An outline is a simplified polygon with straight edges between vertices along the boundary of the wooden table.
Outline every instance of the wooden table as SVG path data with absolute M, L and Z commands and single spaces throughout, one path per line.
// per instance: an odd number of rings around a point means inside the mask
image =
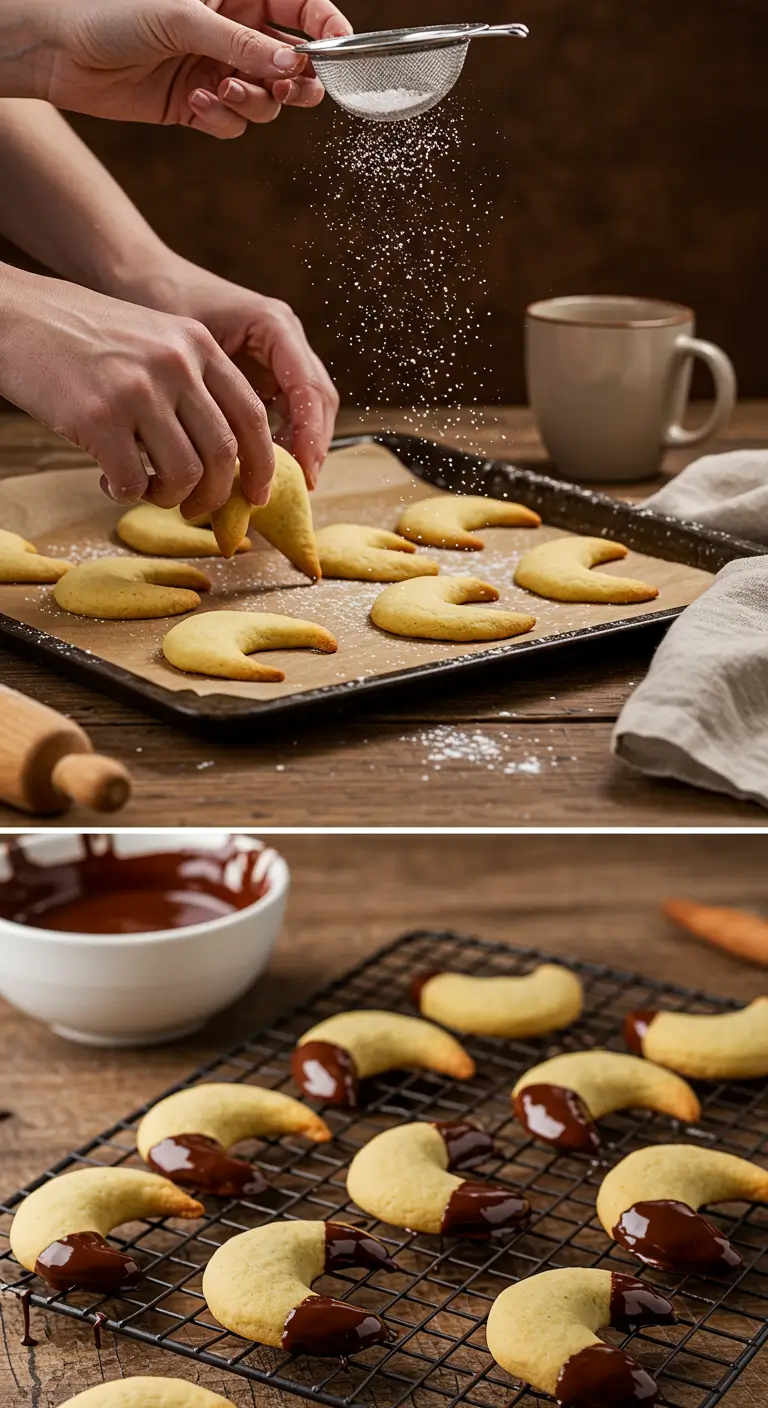
M 5 1196 L 87 1138 L 298 1001 L 407 929 L 420 926 L 448 927 L 597 962 L 747 1000 L 766 987 L 765 975 L 681 936 L 659 915 L 659 902 L 671 894 L 686 894 L 713 902 L 766 905 L 765 843 L 760 836 L 674 836 L 285 837 L 279 843 L 294 872 L 287 925 L 268 971 L 253 992 L 199 1035 L 170 1047 L 117 1053 L 70 1045 L 0 1002 L 0 1104 L 16 1113 L 0 1127 L 0 1185 Z M 98 1355 L 89 1330 L 58 1316 L 32 1312 L 38 1348 L 30 1352 L 19 1346 L 20 1309 L 15 1299 L 0 1298 L 0 1402 L 4 1408 L 51 1408 L 103 1379 L 146 1372 L 190 1378 L 229 1396 L 239 1408 L 275 1408 L 276 1393 L 108 1334 Z M 759 1408 L 768 1398 L 768 1358 L 761 1356 L 726 1398 L 726 1408 Z
M 97 750 L 114 754 L 130 767 L 137 783 L 134 800 L 120 818 L 122 824 L 385 826 L 766 826 L 768 818 L 761 808 L 679 785 L 648 780 L 611 758 L 609 746 L 613 725 L 628 695 L 645 673 L 659 636 L 653 631 L 554 653 L 548 661 L 504 662 L 486 676 L 392 696 L 356 712 L 257 737 L 248 745 L 211 744 L 22 660 L 0 646 L 0 679 L 71 715 L 89 730 Z M 415 423 L 418 430 L 531 466 L 546 463 L 528 411 L 489 407 L 452 418 L 436 413 Z M 82 455 L 23 416 L 0 417 L 0 475 L 32 473 L 41 468 L 89 463 Z M 742 404 L 720 448 L 768 444 L 768 401 Z M 347 411 L 340 420 L 341 433 L 378 426 L 414 429 L 414 417 L 384 410 L 367 416 Z M 0 806 L 0 826 L 20 825 L 19 813 Z M 87 818 L 72 813 L 59 824 L 84 823 Z M 673 454 L 666 468 L 678 469 L 686 460 Z M 646 484 L 633 488 L 636 499 L 657 486 Z

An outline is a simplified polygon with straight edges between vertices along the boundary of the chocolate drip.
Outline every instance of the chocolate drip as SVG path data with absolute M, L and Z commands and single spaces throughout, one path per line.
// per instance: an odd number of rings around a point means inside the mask
M 292 1074 L 298 1086 L 306 1096 L 331 1104 L 344 1105 L 353 1109 L 357 1107 L 359 1082 L 354 1060 L 346 1049 L 326 1041 L 308 1041 L 294 1048 L 292 1059 Z
M 37 1346 L 39 1342 L 31 1336 L 30 1312 L 31 1294 L 31 1289 L 24 1289 L 19 1294 L 22 1311 L 23 1328 L 22 1337 L 20 1342 L 23 1347 L 31 1348 Z
M 654 1267 L 699 1272 L 734 1269 L 742 1265 L 741 1257 L 726 1238 L 709 1222 L 686 1204 L 673 1200 L 640 1201 L 624 1212 L 613 1231 L 614 1239 L 643 1261 Z
M 262 1174 L 248 1162 L 231 1156 L 218 1140 L 201 1134 L 179 1134 L 165 1139 L 149 1151 L 147 1162 L 152 1169 L 180 1185 L 189 1186 L 204 1192 L 224 1197 L 238 1197 L 261 1194 L 269 1185 Z
M 325 1222 L 325 1271 L 331 1272 L 350 1267 L 360 1267 L 372 1270 L 396 1271 L 398 1269 L 383 1243 L 363 1229 L 348 1225 L 334 1222 Z
M 375 1313 L 329 1297 L 312 1295 L 302 1302 L 289 1313 L 282 1334 L 282 1348 L 288 1352 L 323 1357 L 338 1357 L 345 1361 L 350 1356 L 377 1344 L 393 1343 L 397 1336 Z
M 571 1152 L 595 1153 L 600 1147 L 600 1136 L 585 1104 L 577 1093 L 569 1089 L 547 1083 L 527 1085 L 514 1099 L 515 1114 L 528 1132 L 537 1138 Z
M 445 1142 L 449 1160 L 448 1169 L 468 1169 L 484 1162 L 496 1153 L 494 1142 L 489 1134 L 466 1122 L 450 1122 L 434 1121 L 433 1126 L 442 1136 Z
M 410 999 L 413 1005 L 420 1009 L 423 990 L 427 983 L 434 977 L 439 975 L 440 970 L 428 970 L 414 976 L 410 986 Z
M 4 1122 L 12 1117 L 12 1112 L 9 1110 L 0 1110 L 0 1123 Z
M 111 934 L 133 933 L 182 928 L 230 915 L 255 903 L 268 890 L 269 882 L 256 863 L 263 848 L 246 837 L 228 837 L 216 851 L 196 847 L 192 844 L 176 851 L 134 856 L 116 854 L 111 834 L 98 836 L 81 835 L 85 856 L 65 862 L 41 865 L 28 856 L 18 842 L 7 843 L 6 852 L 12 871 L 9 881 L 0 881 L 0 918 L 60 931 Z
M 655 1009 L 638 1009 L 628 1013 L 623 1022 L 623 1039 L 629 1051 L 638 1056 L 644 1056 L 643 1041 L 654 1018 L 658 1015 Z
M 471 1238 L 483 1238 L 498 1232 L 527 1226 L 530 1212 L 529 1202 L 503 1188 L 466 1181 L 453 1191 L 449 1199 L 443 1214 L 441 1230 L 444 1235 Z
M 610 1323 L 613 1328 L 625 1331 L 650 1325 L 672 1325 L 677 1323 L 677 1318 L 671 1302 L 652 1286 L 638 1279 L 618 1273 L 612 1273 L 610 1301 Z
M 108 1317 L 103 1312 L 97 1312 L 94 1316 L 92 1327 L 93 1327 L 94 1345 L 98 1353 L 102 1347 L 102 1325 L 106 1322 Z
M 603 1344 L 587 1346 L 567 1360 L 560 1373 L 556 1389 L 558 1402 L 565 1408 L 632 1408 L 636 1405 L 642 1405 L 646 1408 L 657 1401 L 659 1388 L 652 1376 L 625 1351 Z
M 135 1286 L 141 1278 L 141 1268 L 132 1256 L 110 1247 L 99 1233 L 87 1231 L 72 1234 L 59 1239 L 46 1248 L 37 1259 L 35 1271 L 59 1292 L 77 1289 L 106 1294 Z

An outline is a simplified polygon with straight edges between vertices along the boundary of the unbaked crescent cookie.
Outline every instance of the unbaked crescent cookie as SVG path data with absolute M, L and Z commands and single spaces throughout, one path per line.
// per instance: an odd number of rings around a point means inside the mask
M 538 514 L 518 503 L 477 495 L 437 494 L 407 506 L 402 513 L 397 524 L 398 533 L 416 543 L 439 548 L 479 551 L 484 547 L 483 540 L 467 530 L 489 527 L 538 527 L 542 522 Z
M 356 1107 L 360 1081 L 390 1070 L 412 1068 L 432 1070 L 460 1080 L 470 1079 L 475 1073 L 475 1062 L 453 1036 L 431 1023 L 421 1019 L 381 1010 L 362 1009 L 339 1013 L 316 1025 L 301 1036 L 293 1053 L 292 1070 L 295 1081 L 306 1096 L 334 1104 Z
M 34 545 L 19 535 L 8 530 L 0 529 L 0 583 L 17 584 L 44 584 L 57 582 L 71 568 L 71 564 L 62 560 L 53 559 L 40 554 Z
M 463 1032 L 511 1039 L 542 1035 L 565 1028 L 578 1019 L 583 1007 L 583 989 L 580 979 L 569 969 L 559 964 L 543 964 L 524 976 L 483 977 L 443 971 L 421 973 L 412 981 L 411 994 L 422 1015 L 428 1019 Z
M 263 506 L 250 505 L 242 489 L 238 470 L 230 500 L 211 516 L 213 530 L 224 556 L 232 556 L 244 536 L 249 524 L 301 572 L 314 580 L 320 579 L 321 570 L 317 554 L 309 495 L 303 472 L 297 461 L 280 446 L 274 445 L 275 467 L 268 503 Z
M 716 1014 L 695 1014 L 644 1009 L 629 1013 L 624 1022 L 624 1038 L 631 1051 L 693 1079 L 712 1080 L 738 1080 L 768 1076 L 768 997 L 761 996 L 741 1010 Z
M 591 571 L 596 565 L 622 559 L 628 555 L 628 549 L 619 543 L 600 538 L 567 536 L 545 542 L 534 548 L 521 559 L 515 574 L 516 585 L 547 599 L 566 602 L 617 604 L 637 603 L 655 599 L 660 594 L 656 587 L 639 581 Z
M 233 680 L 279 682 L 285 679 L 284 671 L 251 658 L 254 652 L 287 649 L 309 649 L 332 654 L 337 650 L 337 642 L 330 632 L 315 623 L 278 614 L 222 610 L 196 614 L 172 627 L 163 640 L 163 655 L 172 666 L 186 672 Z
M 371 620 L 377 627 L 391 634 L 412 638 L 458 642 L 491 641 L 509 639 L 531 630 L 535 624 L 534 616 L 503 610 L 491 610 L 483 606 L 468 604 L 494 602 L 500 598 L 495 587 L 470 577 L 439 576 L 396 583 L 385 588 L 376 599 L 371 610 Z
M 156 557 L 213 557 L 222 556 L 212 530 L 186 521 L 178 507 L 167 509 L 144 502 L 134 506 L 119 520 L 116 530 L 118 537 L 132 549 Z M 236 547 L 237 552 L 247 551 L 252 546 L 248 537 L 244 537 Z
M 60 1408 L 234 1408 L 230 1400 L 188 1381 L 178 1379 L 139 1376 L 109 1381 L 98 1385 L 66 1401 Z
M 439 566 L 427 558 L 417 554 L 414 545 L 404 538 L 385 530 L 356 524 L 339 523 L 317 530 L 316 541 L 323 577 L 365 581 L 396 582 L 422 576 L 432 576 L 438 574 Z
M 53 595 L 58 605 L 70 613 L 99 619 L 130 620 L 150 619 L 182 614 L 195 609 L 200 603 L 199 591 L 210 589 L 210 580 L 199 570 L 189 565 L 166 560 L 134 559 L 126 556 L 95 559 L 73 568 L 55 584 Z

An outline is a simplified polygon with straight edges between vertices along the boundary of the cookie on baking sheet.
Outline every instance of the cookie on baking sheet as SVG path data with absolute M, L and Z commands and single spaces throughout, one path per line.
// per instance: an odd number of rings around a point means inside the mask
M 44 584 L 57 582 L 72 567 L 68 562 L 47 557 L 39 553 L 35 546 L 16 533 L 0 528 L 0 584 Z
M 426 1122 L 397 1125 L 371 1138 L 353 1158 L 347 1174 L 347 1192 L 363 1211 L 379 1220 L 410 1231 L 436 1235 L 479 1238 L 528 1226 L 531 1205 L 511 1189 L 457 1177 L 453 1170 L 469 1167 L 496 1153 L 491 1137 L 466 1122 Z
M 108 1381 L 98 1385 L 66 1401 L 60 1408 L 233 1408 L 230 1400 L 186 1380 L 166 1378 L 140 1376 Z
M 676 1074 L 639 1058 L 607 1050 L 593 1049 L 562 1054 L 533 1067 L 522 1076 L 513 1089 L 512 1096 L 515 1113 L 526 1130 L 536 1138 L 570 1151 L 593 1152 L 601 1146 L 596 1121 L 608 1114 L 621 1109 L 642 1108 L 665 1113 L 682 1122 L 689 1123 L 700 1118 L 700 1104 L 692 1088 Z
M 337 523 L 316 531 L 316 541 L 323 577 L 364 581 L 396 582 L 422 576 L 434 576 L 440 571 L 438 565 L 425 557 L 418 555 L 413 544 L 406 539 L 388 531 L 362 525 Z
M 199 570 L 186 564 L 166 560 L 134 559 L 126 556 L 95 559 L 74 567 L 56 583 L 53 594 L 58 606 L 70 613 L 98 619 L 127 620 L 149 619 L 182 614 L 195 609 L 201 602 L 198 592 L 210 589 L 210 580 Z
M 337 642 L 330 632 L 315 623 L 273 613 L 222 610 L 200 613 L 177 624 L 166 635 L 163 641 L 163 653 L 167 661 L 176 668 L 188 672 L 231 680 L 281 682 L 286 678 L 282 670 L 250 658 L 254 652 L 284 649 L 308 649 L 333 654 L 337 649 Z
M 495 587 L 470 577 L 418 577 L 386 587 L 376 599 L 370 612 L 372 623 L 386 632 L 411 638 L 457 642 L 491 641 L 508 639 L 531 630 L 536 623 L 533 616 L 502 610 L 490 610 L 483 606 L 467 604 L 494 602 L 500 598 Z
M 195 1218 L 203 1214 L 203 1206 L 165 1178 L 145 1171 L 119 1167 L 86 1167 L 52 1178 L 31 1192 L 19 1205 L 10 1228 L 10 1248 L 21 1265 L 45 1278 L 55 1290 L 82 1289 L 107 1294 L 138 1283 L 142 1269 L 132 1256 L 108 1244 L 105 1239 L 113 1229 L 127 1222 L 153 1217 Z
M 674 1325 L 677 1319 L 671 1301 L 646 1282 L 604 1269 L 567 1267 L 535 1274 L 505 1288 L 494 1301 L 487 1319 L 487 1344 L 494 1359 L 506 1371 L 541 1392 L 552 1395 L 565 1408 L 629 1408 L 636 1404 L 650 1405 L 655 1402 L 659 1391 L 653 1378 L 629 1352 L 602 1343 L 596 1332 L 610 1327 L 624 1332 L 652 1325 Z
M 578 1019 L 583 1007 L 583 989 L 580 979 L 569 969 L 559 964 L 542 964 L 526 975 L 484 977 L 444 971 L 424 972 L 415 978 L 411 986 L 412 999 L 425 1018 L 469 1034 L 514 1038 L 542 1035 L 565 1028 Z
M 144 502 L 134 506 L 119 519 L 116 530 L 118 537 L 134 550 L 156 557 L 217 557 L 222 555 L 213 532 L 209 529 L 186 521 L 178 507 L 166 509 Z M 247 551 L 251 546 L 250 540 L 244 536 L 236 546 L 237 553 Z
M 323 1021 L 303 1034 L 295 1047 L 292 1059 L 292 1075 L 304 1094 L 328 1103 L 356 1107 L 360 1081 L 389 1070 L 414 1067 L 435 1071 L 460 1080 L 471 1078 L 475 1073 L 475 1062 L 453 1036 L 425 1020 L 385 1011 L 364 1009 L 342 1012 Z
M 621 604 L 645 602 L 659 597 L 658 588 L 640 581 L 591 571 L 597 565 L 625 558 L 629 550 L 621 544 L 600 538 L 567 536 L 545 542 L 534 548 L 522 558 L 515 572 L 515 584 L 544 598 L 556 601 L 607 604 Z
M 210 1311 L 225 1328 L 247 1339 L 291 1352 L 344 1359 L 371 1346 L 393 1341 L 396 1337 L 379 1316 L 352 1303 L 315 1294 L 310 1287 L 322 1275 L 353 1266 L 383 1272 L 398 1270 L 381 1241 L 363 1230 L 343 1223 L 297 1220 L 274 1222 L 236 1236 L 219 1247 L 204 1270 L 202 1289 Z
M 714 1080 L 739 1080 L 768 1076 L 768 997 L 761 996 L 741 1010 L 714 1014 L 695 1014 L 644 1009 L 630 1012 L 624 1020 L 624 1038 L 631 1051 L 693 1079 Z
M 483 540 L 468 530 L 491 527 L 538 527 L 542 522 L 538 514 L 518 503 L 476 495 L 437 494 L 406 506 L 400 516 L 397 526 L 398 533 L 416 543 L 438 548 L 481 551 L 484 546 Z
M 268 503 L 263 506 L 251 505 L 243 492 L 238 471 L 229 502 L 211 516 L 213 530 L 224 556 L 232 556 L 250 524 L 264 538 L 290 561 L 301 572 L 315 581 L 322 576 L 316 547 L 309 494 L 303 472 L 297 461 L 280 446 L 274 445 L 275 471 L 272 481 Z

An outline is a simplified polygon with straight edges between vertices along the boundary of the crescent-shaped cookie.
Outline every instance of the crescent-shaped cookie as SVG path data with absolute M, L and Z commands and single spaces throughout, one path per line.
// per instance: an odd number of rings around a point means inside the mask
M 302 1035 L 293 1053 L 292 1068 L 294 1078 L 304 1094 L 328 1103 L 356 1107 L 359 1082 L 389 1070 L 414 1067 L 431 1070 L 462 1080 L 471 1078 L 475 1073 L 475 1062 L 450 1033 L 424 1020 L 380 1010 L 356 1010 L 340 1013 L 320 1023 Z
M 700 1104 L 694 1092 L 680 1077 L 638 1057 L 597 1049 L 568 1053 L 554 1057 L 532 1068 L 521 1077 L 512 1093 L 515 1113 L 528 1132 L 536 1138 L 571 1151 L 592 1152 L 601 1145 L 595 1121 L 614 1111 L 629 1108 L 642 1108 L 665 1113 L 687 1124 L 699 1118 Z
M 166 635 L 163 641 L 163 654 L 170 664 L 183 671 L 233 680 L 280 682 L 286 678 L 283 671 L 250 658 L 257 651 L 301 648 L 333 653 L 337 650 L 337 642 L 330 632 L 315 623 L 278 614 L 222 610 L 200 613 L 177 624 Z
M 659 594 L 657 587 L 635 580 L 591 571 L 598 564 L 619 560 L 627 556 L 629 550 L 619 543 L 600 538 L 568 536 L 548 541 L 531 550 L 521 560 L 515 572 L 515 584 L 542 597 L 555 601 L 612 604 L 638 603 L 655 599 Z
M 119 538 L 136 551 L 159 557 L 216 557 L 221 555 L 215 536 L 211 530 L 186 521 L 178 507 L 166 509 L 144 502 L 133 507 L 119 519 L 116 530 Z M 252 544 L 246 536 L 234 549 L 239 552 L 247 551 Z
M 186 564 L 160 560 L 140 560 L 127 557 L 94 559 L 74 567 L 55 584 L 53 595 L 58 605 L 70 613 L 99 619 L 128 620 L 150 619 L 182 614 L 195 609 L 200 603 L 199 591 L 210 589 L 210 581 L 201 571 Z
M 267 505 L 252 506 L 243 493 L 238 472 L 230 500 L 210 517 L 213 530 L 223 555 L 231 557 L 244 536 L 249 524 L 290 561 L 298 570 L 315 581 L 322 576 L 316 547 L 309 496 L 304 475 L 297 461 L 280 446 L 275 445 L 275 470 Z
M 223 1326 L 242 1337 L 291 1352 L 343 1359 L 372 1345 L 390 1342 L 397 1338 L 377 1314 L 350 1303 L 315 1294 L 310 1287 L 320 1276 L 348 1267 L 360 1267 L 375 1271 L 397 1271 L 382 1242 L 364 1231 L 344 1223 L 296 1220 L 272 1223 L 241 1234 L 224 1243 L 211 1258 L 204 1272 L 202 1290 L 211 1312 Z
M 10 1228 L 10 1246 L 21 1266 L 42 1276 L 58 1291 L 75 1288 L 107 1293 L 138 1282 L 142 1271 L 133 1257 L 106 1244 L 106 1235 L 123 1223 L 151 1217 L 195 1218 L 203 1214 L 203 1206 L 167 1179 L 145 1171 L 114 1167 L 89 1167 L 52 1178 L 28 1195 L 20 1205 Z
M 347 1193 L 362 1210 L 378 1220 L 416 1233 L 478 1238 L 528 1225 L 531 1205 L 508 1188 L 459 1178 L 452 1170 L 467 1167 L 495 1154 L 491 1138 L 467 1123 L 408 1123 L 385 1130 L 365 1144 L 352 1159 L 347 1176 Z
M 630 1012 L 624 1020 L 624 1040 L 632 1052 L 693 1079 L 714 1080 L 740 1080 L 768 1076 L 768 997 L 762 996 L 739 1011 L 711 1014 L 694 1014 L 643 1009 Z
M 491 527 L 536 527 L 542 523 L 539 515 L 520 504 L 479 495 L 456 495 L 440 494 L 408 505 L 402 513 L 397 525 L 397 532 L 416 543 L 447 549 L 482 550 L 485 544 L 469 530 Z
M 745 1159 L 700 1146 L 672 1144 L 641 1148 L 627 1156 L 605 1175 L 597 1196 L 597 1214 L 606 1232 L 645 1263 L 657 1267 L 686 1271 L 729 1270 L 741 1265 L 741 1257 L 725 1236 L 697 1212 L 700 1207 L 725 1202 L 768 1202 L 768 1172 Z
M 214 1082 L 201 1084 L 176 1092 L 154 1105 L 141 1120 L 136 1135 L 138 1152 L 153 1170 L 178 1183 L 223 1196 L 235 1196 L 263 1191 L 268 1183 L 250 1162 L 232 1157 L 228 1151 L 243 1139 L 299 1134 L 315 1142 L 326 1142 L 332 1137 L 327 1125 L 316 1113 L 298 1101 L 279 1092 L 254 1085 Z
M 323 577 L 365 581 L 396 582 L 423 576 L 435 576 L 439 571 L 438 565 L 427 558 L 417 554 L 414 546 L 406 539 L 388 531 L 362 525 L 339 523 L 317 530 L 316 541 Z
M 8 530 L 0 529 L 0 583 L 17 584 L 43 584 L 56 582 L 71 568 L 71 564 L 62 560 L 53 559 L 40 554 L 34 545 L 19 535 Z
M 535 626 L 535 617 L 510 611 L 492 610 L 467 603 L 494 602 L 500 598 L 495 587 L 470 577 L 440 577 L 418 578 L 386 587 L 376 599 L 371 610 L 371 620 L 377 627 L 392 634 L 413 638 L 459 642 L 503 640 L 525 633 Z
M 610 1327 L 622 1331 L 653 1325 L 673 1325 L 677 1322 L 672 1304 L 651 1285 L 625 1275 L 601 1269 L 568 1267 L 536 1274 L 505 1288 L 492 1304 L 487 1323 L 487 1343 L 494 1360 L 509 1373 L 557 1399 L 562 1408 L 628 1408 L 632 1405 L 650 1405 L 656 1401 L 658 1390 L 654 1379 L 628 1352 L 603 1343 L 595 1332 Z
M 518 1038 L 540 1035 L 563 1029 L 578 1019 L 583 1007 L 583 987 L 578 977 L 569 969 L 557 964 L 542 964 L 527 975 L 516 977 L 482 977 L 450 972 L 428 972 L 415 977 L 411 989 L 413 1001 L 427 1019 L 460 1031 L 477 1035 Z
M 186 1380 L 141 1376 L 113 1380 L 98 1385 L 66 1401 L 60 1408 L 233 1408 L 230 1400 Z

